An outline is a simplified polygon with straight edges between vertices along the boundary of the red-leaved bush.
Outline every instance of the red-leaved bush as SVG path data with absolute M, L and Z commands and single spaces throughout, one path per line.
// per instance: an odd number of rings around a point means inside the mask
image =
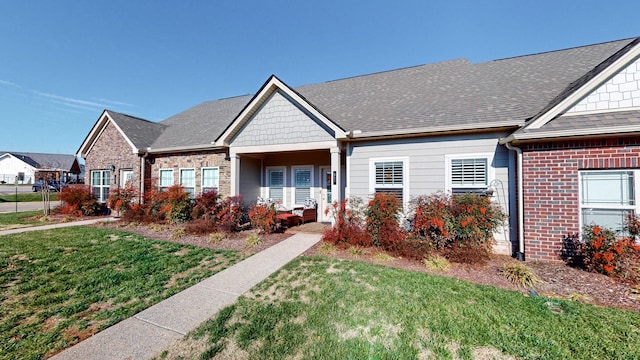
M 135 200 L 137 197 L 137 192 L 134 187 L 129 186 L 124 188 L 119 188 L 109 194 L 108 202 L 108 206 L 114 211 L 121 215 L 130 210 L 133 205 Z
M 630 216 L 625 227 L 633 237 L 616 237 L 615 232 L 597 225 L 588 225 L 583 228 L 582 239 L 583 243 L 580 251 L 586 268 L 591 271 L 601 273 L 609 276 L 613 275 L 626 278 L 637 278 L 639 269 L 635 268 L 639 265 L 637 262 L 640 249 L 634 238 L 639 234 L 634 233 L 637 222 L 636 216 Z M 635 262 L 636 266 L 632 266 Z
M 220 208 L 216 215 L 219 229 L 225 232 L 230 233 L 239 230 L 242 220 L 244 212 L 243 199 L 241 195 L 226 197 L 220 204 Z
M 399 218 L 402 211 L 402 203 L 395 195 L 384 193 L 376 193 L 371 201 L 369 201 L 368 206 L 365 212 L 366 216 L 366 227 L 367 231 L 370 236 L 374 246 L 378 246 L 388 251 L 395 251 L 405 239 L 406 235 L 405 231 L 400 227 Z
M 66 214 L 81 215 L 92 216 L 100 214 L 102 207 L 100 203 L 98 203 L 97 198 L 92 194 L 89 186 L 70 186 L 62 189 L 61 193 L 59 195 L 59 199 L 64 203 L 60 211 Z
M 322 240 L 331 243 L 338 245 L 344 245 L 348 244 L 354 246 L 363 246 L 367 247 L 373 245 L 372 238 L 366 231 L 361 199 L 353 198 L 352 199 L 344 200 L 340 202 L 334 202 L 331 206 L 325 210 L 326 214 L 333 216 L 333 226 L 324 232 Z
M 275 203 L 270 203 L 268 204 L 252 204 L 249 210 L 248 214 L 252 227 L 259 230 L 260 233 L 265 234 L 273 233 L 276 229 L 277 221 L 277 212 L 276 208 Z

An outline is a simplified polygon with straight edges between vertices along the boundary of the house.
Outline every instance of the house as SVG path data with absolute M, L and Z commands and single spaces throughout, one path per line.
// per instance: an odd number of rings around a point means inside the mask
M 317 221 L 330 221 L 323 211 L 334 201 L 354 197 L 366 198 L 377 192 L 395 193 L 407 207 L 412 197 L 441 191 L 450 193 L 473 192 L 487 194 L 509 214 L 507 227 L 496 235 L 496 251 L 530 259 L 558 260 L 563 234 L 578 231 L 583 223 L 609 220 L 636 209 L 635 187 L 636 149 L 640 124 L 633 106 L 639 106 L 637 62 L 640 38 L 623 40 L 474 64 L 464 58 L 292 88 L 276 76 L 271 76 L 255 94 L 206 102 L 157 123 L 105 110 L 81 146 L 77 155 L 85 158 L 93 189 L 105 201 L 109 190 L 129 182 L 140 190 L 181 184 L 194 195 L 213 187 L 225 196 L 241 194 L 248 203 L 260 197 L 270 197 L 289 209 L 312 197 L 318 202 Z M 621 191 L 610 199 L 604 193 L 615 184 Z
M 82 172 L 82 167 L 75 155 L 61 154 L 32 153 L 16 152 L 0 152 L 0 182 L 14 184 L 30 184 L 39 179 L 49 179 L 61 181 L 68 181 L 72 179 L 77 179 Z

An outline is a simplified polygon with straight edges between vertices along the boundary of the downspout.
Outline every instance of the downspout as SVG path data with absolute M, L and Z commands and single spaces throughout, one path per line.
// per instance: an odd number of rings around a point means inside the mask
M 516 258 L 520 261 L 525 261 L 524 236 L 524 206 L 523 199 L 524 201 L 523 186 L 523 168 L 522 161 L 523 157 L 522 153 L 522 149 L 514 146 L 510 142 L 506 142 L 505 145 L 509 150 L 517 152 L 517 175 L 516 179 L 517 185 L 517 209 L 516 214 L 518 226 L 518 251 L 516 254 Z
M 149 154 L 148 150 L 142 155 L 141 159 L 140 170 L 140 187 L 139 200 L 139 204 L 143 203 L 144 194 L 145 190 L 145 175 L 146 159 Z

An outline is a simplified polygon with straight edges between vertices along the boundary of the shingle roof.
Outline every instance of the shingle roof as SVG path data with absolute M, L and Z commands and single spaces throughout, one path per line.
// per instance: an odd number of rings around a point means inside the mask
M 518 133 L 528 134 L 545 133 L 551 131 L 569 131 L 577 129 L 592 129 L 594 134 L 598 134 L 598 129 L 614 127 L 626 127 L 640 124 L 640 110 L 630 110 L 626 111 L 613 111 L 609 112 L 593 113 L 574 115 L 563 115 L 553 120 L 541 127 L 536 129 L 523 129 Z
M 106 111 L 117 125 L 126 135 L 136 148 L 141 150 L 150 147 L 153 143 L 167 128 L 167 126 L 162 124 L 115 112 L 116 111 L 106 110 Z
M 219 137 L 252 97 L 251 95 L 247 95 L 237 97 L 205 102 L 173 116 L 159 123 L 171 129 L 163 133 L 155 140 L 151 147 L 154 148 L 168 148 L 186 146 L 209 145 Z
M 74 155 L 60 154 L 37 153 L 17 152 L 8 151 L 10 152 L 6 152 L 37 169 L 67 171 L 71 171 L 73 166 L 77 159 Z M 1 155 L 6 153 L 0 153 Z
M 611 61 L 611 57 L 639 39 L 626 39 L 610 42 L 474 64 L 462 59 L 406 68 L 298 87 L 293 89 L 345 131 L 359 130 L 364 133 L 434 128 L 453 125 L 469 129 L 481 128 L 491 122 L 509 122 L 515 127 L 534 117 L 577 88 Z M 205 102 L 158 123 L 154 123 L 116 113 L 118 124 L 139 149 L 150 147 L 154 149 L 205 146 L 217 139 L 251 99 L 251 95 Z

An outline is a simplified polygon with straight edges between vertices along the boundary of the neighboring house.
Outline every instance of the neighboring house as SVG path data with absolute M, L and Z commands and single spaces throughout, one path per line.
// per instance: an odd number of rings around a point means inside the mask
M 487 194 L 509 214 L 508 226 L 496 236 L 496 251 L 534 259 L 557 260 L 564 232 L 577 232 L 583 223 L 606 220 L 637 207 L 635 186 L 636 150 L 639 108 L 637 61 L 640 39 L 630 39 L 475 64 L 460 59 L 292 88 L 273 75 L 254 95 L 207 102 L 158 123 L 151 122 L 105 110 L 77 153 L 84 158 L 94 191 L 104 200 L 109 190 L 125 184 L 117 178 L 130 177 L 136 189 L 163 188 L 179 183 L 195 195 L 209 188 L 217 188 L 223 196 L 242 194 L 248 204 L 259 196 L 272 198 L 288 209 L 302 204 L 307 197 L 318 200 L 318 221 L 331 221 L 325 212 L 331 202 L 353 197 L 367 198 L 376 191 L 396 194 L 408 208 L 411 198 L 440 191 L 450 193 L 474 192 Z M 601 190 L 616 183 L 622 189 L 617 199 L 608 199 Z M 559 176 L 566 170 L 568 180 Z M 571 161 L 557 161 L 571 156 Z M 607 172 L 595 170 L 616 168 Z
M 82 170 L 77 157 L 73 155 L 59 154 L 32 153 L 10 152 L 0 152 L 0 182 L 14 184 L 30 184 L 39 179 L 47 179 L 67 181 L 81 174 Z

